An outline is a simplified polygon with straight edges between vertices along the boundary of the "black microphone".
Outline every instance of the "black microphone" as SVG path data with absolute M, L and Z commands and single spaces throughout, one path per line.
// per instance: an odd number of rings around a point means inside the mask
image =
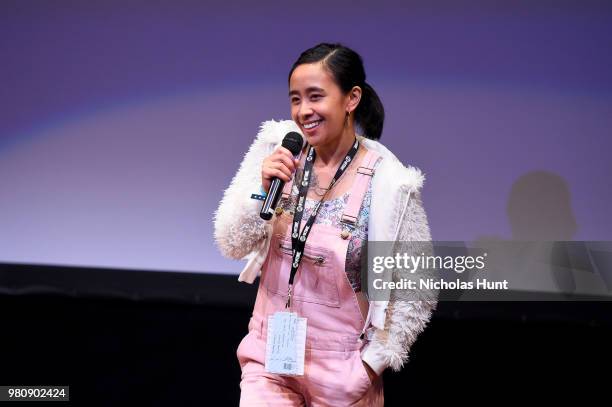
M 276 208 L 279 198 L 281 197 L 285 182 L 276 177 L 271 181 L 271 185 L 261 209 L 260 215 L 263 220 L 270 220 L 272 217 Z M 298 155 L 303 146 L 303 139 L 302 135 L 296 132 L 287 133 L 282 142 L 282 147 L 287 148 L 292 153 L 294 157 Z

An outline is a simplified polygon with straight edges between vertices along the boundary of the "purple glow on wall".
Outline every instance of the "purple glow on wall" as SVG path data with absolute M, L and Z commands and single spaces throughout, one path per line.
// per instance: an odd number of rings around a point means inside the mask
M 495 9 L 448 6 L 437 10 L 419 6 L 388 6 L 369 11 L 367 4 L 351 6 L 347 20 L 335 18 L 346 5 L 340 4 L 314 26 L 287 4 L 226 9 L 196 2 L 164 3 L 160 6 L 132 3 L 130 10 L 116 4 L 65 6 L 61 3 L 2 2 L 0 28 L 4 90 L 0 97 L 0 261 L 200 272 L 236 273 L 242 264 L 221 258 L 212 242 L 212 214 L 262 120 L 290 118 L 285 81 L 289 66 L 302 50 L 323 40 L 341 40 L 364 56 L 369 81 L 382 98 L 387 115 L 382 141 L 404 162 L 421 168 L 428 178 L 422 195 L 435 240 L 473 240 L 483 236 L 513 236 L 505 209 L 513 183 L 523 175 L 543 169 L 566 181 L 578 229 L 572 240 L 611 240 L 612 216 L 605 209 L 612 196 L 609 179 L 612 118 L 611 43 L 612 9 L 580 2 L 553 9 L 527 3 Z M 370 21 L 355 27 L 353 21 Z

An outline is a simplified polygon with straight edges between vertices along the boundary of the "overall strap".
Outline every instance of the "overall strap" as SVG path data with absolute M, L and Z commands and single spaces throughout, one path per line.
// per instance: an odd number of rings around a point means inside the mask
M 358 220 L 359 212 L 363 199 L 367 191 L 371 178 L 374 174 L 374 165 L 381 154 L 369 149 L 363 159 L 360 167 L 358 167 L 356 177 L 351 188 L 349 199 L 344 209 L 341 219 L 341 223 L 355 227 Z

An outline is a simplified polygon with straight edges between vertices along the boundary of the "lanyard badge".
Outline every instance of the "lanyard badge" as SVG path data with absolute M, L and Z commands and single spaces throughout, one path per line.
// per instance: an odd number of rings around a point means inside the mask
M 327 190 L 321 199 L 316 203 L 310 216 L 301 232 L 299 230 L 301 223 L 308 189 L 311 179 L 314 162 L 316 158 L 316 153 L 313 147 L 309 146 L 301 184 L 299 186 L 299 192 L 296 210 L 295 211 L 292 226 L 292 258 L 291 271 L 289 281 L 286 308 L 290 308 L 293 285 L 294 278 L 302 259 L 306 241 L 324 199 L 329 191 L 342 175 L 350 163 L 354 159 L 359 147 L 359 142 L 356 138 L 355 141 L 333 177 Z
M 296 312 L 279 311 L 268 316 L 268 327 L 266 345 L 265 371 L 271 373 L 294 376 L 300 376 L 304 374 L 304 364 L 307 322 L 306 318 L 300 318 Z M 303 178 L 300 186 L 297 206 L 294 216 L 292 228 L 292 257 L 291 272 L 289 280 L 287 301 L 285 307 L 290 309 L 294 278 L 302 259 L 306 241 L 323 200 L 328 192 L 342 175 L 356 154 L 360 142 L 356 139 L 351 149 L 347 154 L 330 183 L 329 188 L 314 208 L 302 231 L 299 230 L 304 210 L 306 197 L 312 173 L 313 164 L 316 158 L 315 150 L 310 145 L 307 155 Z

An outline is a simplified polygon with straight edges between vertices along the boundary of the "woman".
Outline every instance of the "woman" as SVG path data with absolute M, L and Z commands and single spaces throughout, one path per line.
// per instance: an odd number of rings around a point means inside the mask
M 408 249 L 420 253 L 426 250 L 417 243 L 430 241 L 429 226 L 419 197 L 424 178 L 418 169 L 404 167 L 394 155 L 376 140 L 381 136 L 385 111 L 375 91 L 367 84 L 362 59 L 356 52 L 340 44 L 321 43 L 301 54 L 289 73 L 289 95 L 292 121 L 265 122 L 225 194 L 215 215 L 215 240 L 222 253 L 229 258 L 249 259 L 238 280 L 251 283 L 260 275 L 258 294 L 247 334 L 236 351 L 242 371 L 241 405 L 354 405 L 375 406 L 384 405 L 382 373 L 388 366 L 398 372 L 407 359 L 409 349 L 429 320 L 437 301 L 404 301 L 394 292 L 388 301 L 369 301 L 361 287 L 361 249 L 367 240 L 409 242 Z M 280 374 L 266 368 L 266 350 L 270 317 L 287 310 L 306 320 L 303 374 Z M 286 183 L 273 220 L 265 222 L 259 216 L 261 202 L 250 198 L 252 193 L 266 192 L 275 176 Z M 304 134 L 306 144 L 297 158 L 279 144 L 289 130 Z M 399 271 L 394 271 L 394 278 L 400 278 Z

